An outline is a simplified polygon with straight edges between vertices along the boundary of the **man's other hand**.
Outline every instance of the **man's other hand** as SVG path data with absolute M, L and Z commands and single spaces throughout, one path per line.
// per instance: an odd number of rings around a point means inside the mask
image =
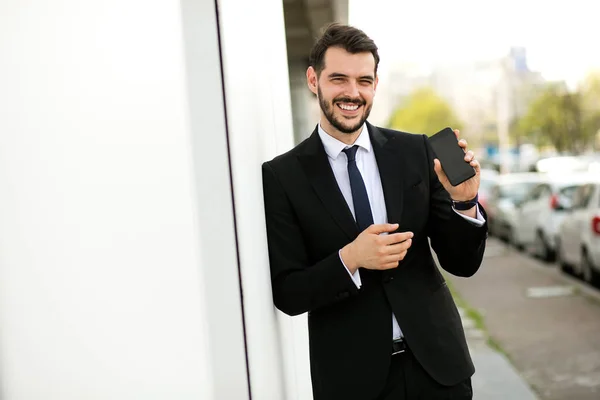
M 352 274 L 360 267 L 373 270 L 384 270 L 396 268 L 400 261 L 404 259 L 412 243 L 413 232 L 405 232 L 389 234 L 383 234 L 395 231 L 398 227 L 398 224 L 379 224 L 371 226 L 363 231 L 355 240 L 344 247 L 341 251 L 341 256 L 344 263 Z

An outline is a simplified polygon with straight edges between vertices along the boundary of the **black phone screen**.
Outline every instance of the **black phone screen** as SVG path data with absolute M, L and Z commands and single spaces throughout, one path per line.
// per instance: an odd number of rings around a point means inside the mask
M 430 137 L 429 141 L 434 152 L 436 158 L 438 158 L 445 173 L 452 185 L 456 186 L 474 176 L 476 172 L 474 168 L 464 160 L 465 153 L 463 149 L 458 145 L 458 141 L 455 134 L 451 128 L 446 128 Z

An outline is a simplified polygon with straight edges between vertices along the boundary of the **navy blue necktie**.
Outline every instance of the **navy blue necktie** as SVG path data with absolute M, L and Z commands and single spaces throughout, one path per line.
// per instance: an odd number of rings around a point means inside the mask
M 346 154 L 348 159 L 348 171 L 354 208 L 356 222 L 361 232 L 374 223 L 373 218 L 367 193 L 364 182 L 356 163 L 356 153 L 358 149 L 357 145 L 343 150 Z

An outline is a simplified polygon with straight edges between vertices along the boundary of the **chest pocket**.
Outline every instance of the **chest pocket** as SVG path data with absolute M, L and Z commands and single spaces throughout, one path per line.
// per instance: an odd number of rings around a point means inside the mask
M 407 196 L 407 200 L 414 200 L 412 199 L 420 200 L 424 200 L 429 198 L 428 188 L 427 183 L 422 177 L 418 176 L 412 176 L 407 180 L 407 184 L 404 187 L 404 195 Z

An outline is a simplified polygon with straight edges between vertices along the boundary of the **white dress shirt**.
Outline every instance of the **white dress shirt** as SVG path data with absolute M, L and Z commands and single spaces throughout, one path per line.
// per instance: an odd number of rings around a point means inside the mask
M 359 147 L 356 153 L 356 163 L 364 182 L 372 212 L 374 224 L 384 224 L 388 222 L 383 190 L 378 167 L 366 125 L 363 125 L 362 130 L 354 144 Z M 354 217 L 355 215 L 350 183 L 347 166 L 347 157 L 343 150 L 351 146 L 340 141 L 327 134 L 319 123 L 318 132 L 339 188 Z M 395 317 L 392 312 L 393 326 L 393 339 L 403 337 L 401 329 Z M 485 221 L 477 208 L 477 220 L 459 213 L 464 218 L 481 227 Z M 358 268 L 353 275 L 346 267 L 354 282 L 359 289 L 362 284 Z

